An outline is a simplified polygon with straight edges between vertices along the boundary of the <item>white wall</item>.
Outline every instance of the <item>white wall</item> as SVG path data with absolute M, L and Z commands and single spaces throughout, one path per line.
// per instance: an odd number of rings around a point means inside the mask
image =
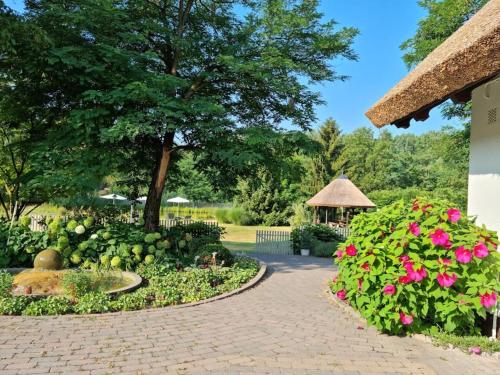
M 468 216 L 477 216 L 477 224 L 485 224 L 488 229 L 495 230 L 500 234 L 500 75 L 472 91 L 472 114 L 469 179 L 468 200 Z

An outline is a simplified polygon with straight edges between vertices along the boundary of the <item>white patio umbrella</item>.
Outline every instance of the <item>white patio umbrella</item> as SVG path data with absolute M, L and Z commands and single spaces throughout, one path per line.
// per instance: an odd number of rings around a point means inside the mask
M 99 197 L 103 199 L 108 199 L 113 201 L 113 204 L 115 204 L 115 201 L 118 200 L 129 200 L 125 197 L 117 194 L 107 194 Z
M 135 200 L 141 203 L 146 203 L 147 199 L 147 196 L 143 196 L 139 197 Z
M 178 208 L 177 212 L 177 216 L 179 216 L 179 208 L 181 203 L 187 203 L 191 202 L 187 199 L 180 197 L 173 197 L 175 198 L 168 199 L 167 202 L 172 203 L 177 203 Z

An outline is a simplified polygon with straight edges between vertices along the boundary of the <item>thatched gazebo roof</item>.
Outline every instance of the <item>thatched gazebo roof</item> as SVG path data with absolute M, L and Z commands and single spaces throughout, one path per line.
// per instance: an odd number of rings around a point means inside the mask
M 376 207 L 374 203 L 361 192 L 345 175 L 341 175 L 325 187 L 312 198 L 305 203 L 308 205 L 318 207 L 333 207 L 356 208 L 371 208 Z
M 450 98 L 457 103 L 463 103 L 469 101 L 472 89 L 493 78 L 500 72 L 500 0 L 490 0 L 483 8 L 425 58 L 417 67 L 395 86 L 366 112 L 367 116 L 375 126 L 380 127 L 391 123 L 398 127 L 407 128 L 411 119 L 422 121 L 428 118 L 430 109 Z

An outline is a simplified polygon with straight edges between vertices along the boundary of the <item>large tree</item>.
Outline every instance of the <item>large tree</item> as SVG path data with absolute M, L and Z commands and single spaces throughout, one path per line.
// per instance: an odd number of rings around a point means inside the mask
M 175 153 L 185 149 L 201 152 L 214 163 L 228 165 L 227 172 L 234 166 L 240 167 L 260 158 L 255 149 L 265 150 L 284 121 L 306 130 L 314 118 L 314 105 L 321 103 L 320 96 L 308 88 L 309 83 L 346 78 L 336 74 L 331 65 L 332 59 L 341 56 L 348 59 L 356 58 L 350 46 L 357 31 L 352 28 L 337 28 L 335 21 L 323 21 L 323 15 L 317 11 L 318 2 L 313 0 L 284 1 L 280 0 L 166 0 L 136 1 L 104 0 L 32 0 L 26 2 L 25 22 L 37 27 L 51 43 L 40 54 L 37 70 L 42 75 L 28 78 L 51 83 L 32 88 L 32 93 L 46 100 L 41 105 L 59 120 L 48 136 L 66 164 L 70 156 L 76 162 L 82 157 L 95 163 L 107 162 L 110 168 L 131 169 L 130 157 L 152 172 L 144 215 L 147 229 L 158 227 L 160 205 L 166 179 Z

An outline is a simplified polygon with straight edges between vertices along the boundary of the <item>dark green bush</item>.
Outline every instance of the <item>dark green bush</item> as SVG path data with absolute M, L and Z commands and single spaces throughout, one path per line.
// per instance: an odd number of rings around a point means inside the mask
M 9 297 L 11 294 L 11 292 L 13 284 L 13 277 L 10 273 L 4 272 L 0 272 L 0 297 Z
M 230 210 L 226 208 L 218 208 L 215 212 L 215 216 L 218 222 L 225 224 L 230 224 L 231 222 L 229 216 L 229 212 Z
M 224 264 L 224 266 L 230 267 L 234 262 L 234 255 L 230 254 L 232 253 L 220 243 L 217 244 L 208 244 L 200 248 L 196 251 L 195 256 L 199 256 L 198 264 L 206 264 L 204 265 L 212 264 L 212 256 L 215 251 L 216 253 L 216 265 Z
M 304 226 L 293 229 L 291 233 L 292 246 L 295 254 L 299 254 L 303 238 L 306 233 L 311 236 L 313 240 L 316 240 L 324 242 L 337 242 L 342 241 L 340 237 L 333 228 L 323 224 L 309 224 Z
M 313 243 L 311 251 L 313 256 L 320 257 L 332 257 L 335 250 L 336 250 L 339 243 L 338 241 L 328 241 L 314 240 Z

